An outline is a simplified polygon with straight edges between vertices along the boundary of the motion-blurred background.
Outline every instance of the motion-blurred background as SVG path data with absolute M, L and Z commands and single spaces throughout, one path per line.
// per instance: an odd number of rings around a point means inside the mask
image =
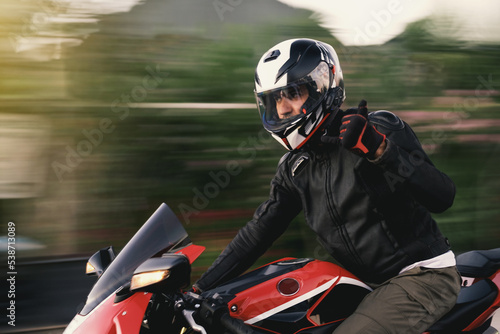
M 2 268 L 7 264 L 7 222 L 16 224 L 16 261 L 18 265 L 18 305 L 51 285 L 58 288 L 57 298 L 47 292 L 44 308 L 51 310 L 49 315 L 18 309 L 18 326 L 63 325 L 77 309 L 58 300 L 81 288 L 75 305 L 82 302 L 91 281 L 83 288 L 65 284 L 72 258 L 86 258 L 98 249 L 113 244 L 118 251 L 163 201 L 177 213 L 194 242 L 208 247 L 196 264 L 195 277 L 201 274 L 267 196 L 269 183 L 284 149 L 263 130 L 254 104 L 253 87 L 254 68 L 263 52 L 276 43 L 289 38 L 306 37 L 323 40 L 335 46 L 343 68 L 347 97 L 345 107 L 355 106 L 362 97 L 368 101 L 370 110 L 389 109 L 411 124 L 436 165 L 453 178 L 458 188 L 454 207 L 435 217 L 457 253 L 472 249 L 500 248 L 500 4 L 496 1 L 349 1 L 221 0 L 207 1 L 185 0 L 2 0 L 0 7 L 0 221 Z M 259 263 L 285 256 L 327 258 L 300 216 Z M 0 299 L 3 310 L 7 294 L 2 290 Z M 7 324 L 3 315 L 0 326 Z

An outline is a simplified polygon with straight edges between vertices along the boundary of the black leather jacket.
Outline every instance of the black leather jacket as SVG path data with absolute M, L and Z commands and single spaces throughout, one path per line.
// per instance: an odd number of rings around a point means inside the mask
M 303 209 L 308 224 L 317 234 L 319 240 L 329 253 L 347 269 L 366 282 L 380 283 L 398 274 L 401 269 L 410 264 L 442 254 L 450 249 L 449 243 L 439 230 L 429 212 L 442 212 L 452 205 L 456 189 L 450 178 L 436 168 L 425 153 L 410 126 L 388 111 L 377 111 L 369 115 L 369 120 L 381 132 L 387 135 L 387 146 L 384 154 L 374 162 L 360 157 L 338 145 L 323 147 L 319 145 L 309 145 L 299 151 L 286 154 L 280 161 L 276 174 L 271 183 L 270 197 L 256 211 L 252 219 L 238 234 L 195 285 L 202 291 L 222 283 L 240 274 L 252 265 L 286 229 L 292 219 Z

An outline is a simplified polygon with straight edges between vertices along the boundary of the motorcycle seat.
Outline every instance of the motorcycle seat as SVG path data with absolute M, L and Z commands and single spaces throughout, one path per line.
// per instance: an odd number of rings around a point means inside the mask
M 468 287 L 462 287 L 455 305 L 450 312 L 444 316 L 427 331 L 431 332 L 444 333 L 458 332 L 464 329 L 489 307 L 494 301 L 498 294 L 496 287 L 490 280 L 482 280 Z
M 461 275 L 467 277 L 471 277 L 475 278 L 480 277 L 488 277 L 494 274 L 500 267 L 500 247 L 495 249 L 487 250 L 479 250 L 471 251 L 461 254 L 456 257 L 457 264 L 457 268 Z

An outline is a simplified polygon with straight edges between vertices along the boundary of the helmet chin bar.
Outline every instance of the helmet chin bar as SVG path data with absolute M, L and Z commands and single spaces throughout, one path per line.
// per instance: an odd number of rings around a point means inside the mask
M 288 150 L 291 151 L 298 150 L 314 135 L 317 130 L 321 128 L 325 121 L 330 118 L 331 112 L 327 112 L 320 120 L 319 119 L 307 134 L 300 130 L 304 130 L 304 125 L 295 129 L 291 132 L 286 135 L 278 135 L 272 132 L 270 132 L 275 139 Z
M 283 137 L 281 137 L 273 133 L 272 134 L 273 137 L 288 150 L 292 151 L 296 149 L 300 146 L 302 146 L 307 137 L 305 137 L 299 133 L 298 129 L 295 130 L 287 136 Z

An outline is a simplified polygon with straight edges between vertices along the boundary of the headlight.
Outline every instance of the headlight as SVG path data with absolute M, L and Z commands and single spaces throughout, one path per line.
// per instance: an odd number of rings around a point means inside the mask
M 90 263 L 91 262 L 87 262 L 86 267 L 86 273 L 87 275 L 92 274 L 93 274 L 97 271 L 96 270 Z
M 170 276 L 170 270 L 162 270 L 160 271 L 146 272 L 137 274 L 132 277 L 130 289 L 134 290 L 154 284 L 162 281 Z

